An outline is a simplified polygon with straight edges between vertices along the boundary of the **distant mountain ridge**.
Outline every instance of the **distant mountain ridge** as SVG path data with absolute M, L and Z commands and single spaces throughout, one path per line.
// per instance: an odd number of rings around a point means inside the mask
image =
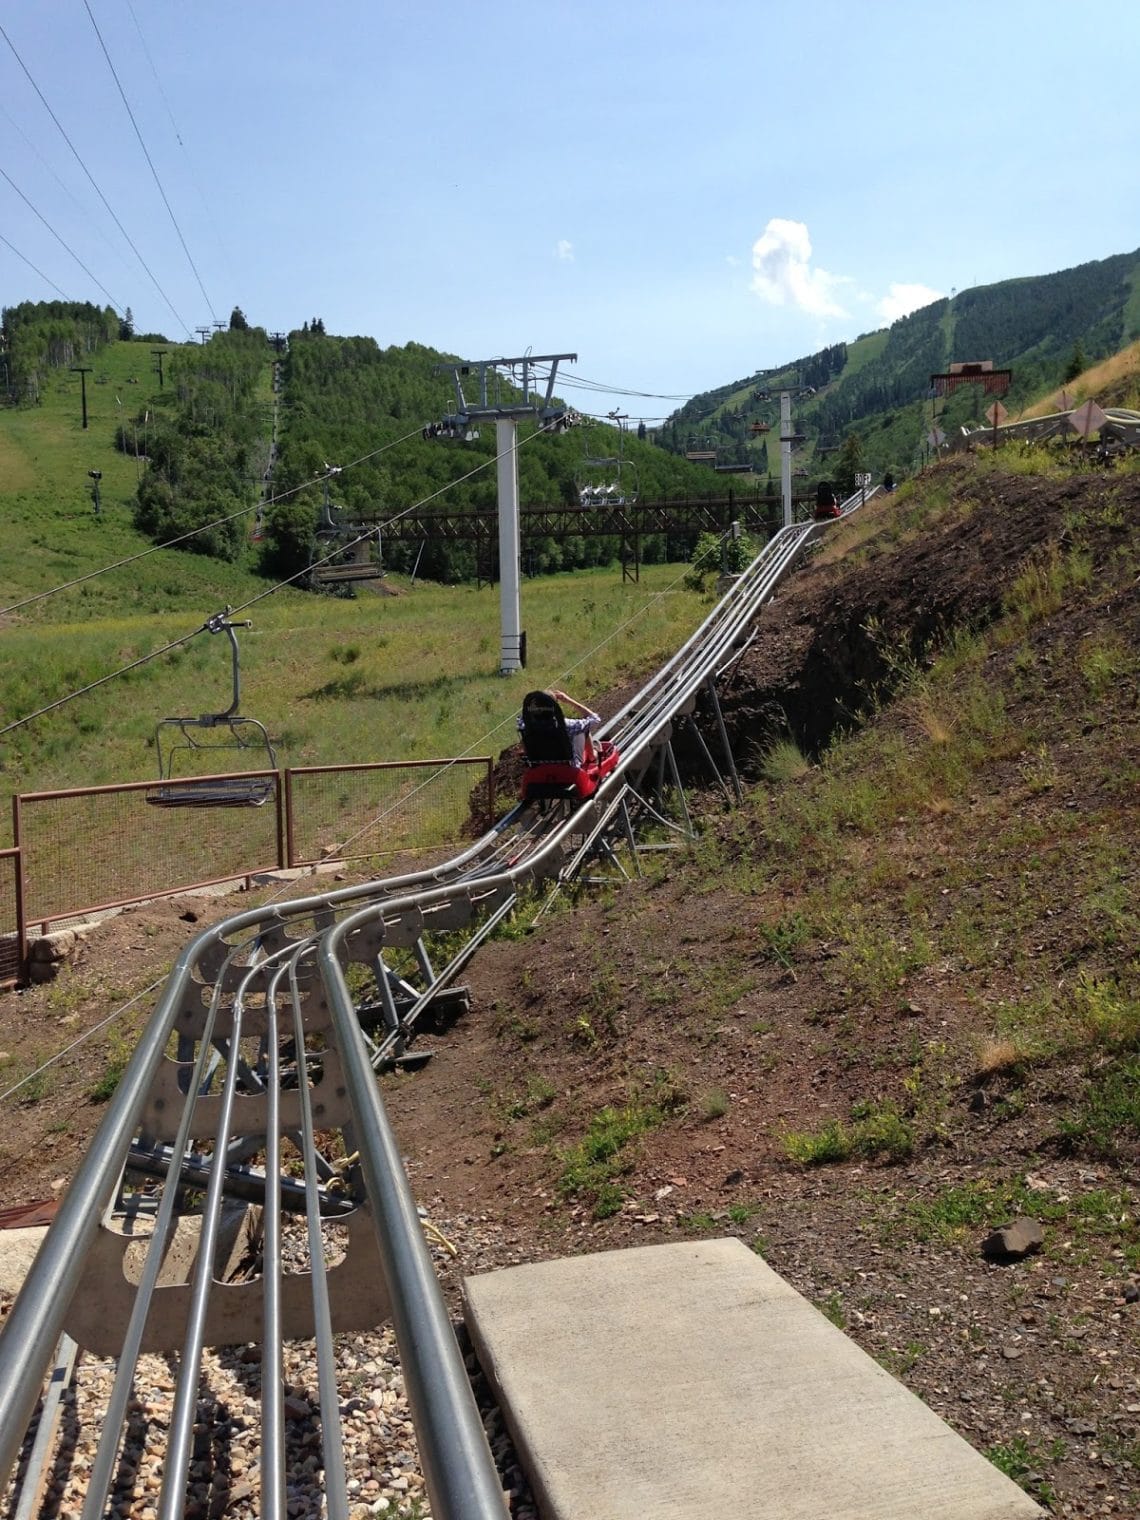
M 697 439 L 716 448 L 719 462 L 749 463 L 763 473 L 778 468 L 774 448 L 770 457 L 766 442 L 777 433 L 778 393 L 783 387 L 802 391 L 795 403 L 796 426 L 810 437 L 799 463 L 813 476 L 826 475 L 826 454 L 852 433 L 859 435 L 866 463 L 874 470 L 908 470 L 930 424 L 930 375 L 946 371 L 951 362 L 989 360 L 1014 372 L 1005 404 L 1011 413 L 1066 377 L 1066 370 L 1107 357 L 1140 335 L 1140 249 L 1047 275 L 1017 278 L 965 290 L 934 302 L 876 332 L 695 396 L 670 418 L 658 434 L 658 441 L 675 452 L 686 453 Z M 972 388 L 958 392 L 938 414 L 942 428 L 973 418 L 979 399 Z

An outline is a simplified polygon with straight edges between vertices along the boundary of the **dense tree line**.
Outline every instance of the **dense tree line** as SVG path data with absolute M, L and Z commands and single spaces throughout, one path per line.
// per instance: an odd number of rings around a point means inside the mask
M 353 466 L 331 480 L 332 500 L 343 522 L 380 523 L 434 496 L 443 510 L 493 512 L 497 498 L 494 421 L 481 423 L 478 439 L 461 442 L 423 438 L 422 428 L 455 411 L 456 401 L 448 357 L 416 343 L 381 349 L 372 338 L 327 336 L 318 318 L 291 334 L 284 370 L 284 416 L 274 493 L 296 492 L 267 513 L 267 567 L 277 574 L 292 574 L 308 562 L 324 489 L 321 478 L 327 466 Z M 520 500 L 525 504 L 565 505 L 577 502 L 582 487 L 616 484 L 622 494 L 714 495 L 723 485 L 706 471 L 608 425 L 584 424 L 559 435 L 538 434 L 537 426 L 525 421 L 519 428 Z M 474 577 L 480 568 L 473 542 L 434 540 L 422 545 L 384 544 L 384 562 L 394 570 L 409 569 L 419 557 L 419 574 L 448 582 Z M 524 569 L 537 574 L 612 561 L 620 551 L 617 539 L 586 537 L 558 540 L 549 537 L 524 543 Z M 647 538 L 641 546 L 646 561 L 665 556 L 667 545 Z M 505 384 L 500 394 L 507 403 L 519 397 Z
M 138 488 L 135 517 L 139 529 L 161 543 L 213 523 L 218 525 L 185 541 L 186 550 L 234 560 L 240 556 L 249 536 L 249 518 L 242 514 L 257 501 L 259 481 L 268 461 L 269 406 L 257 396 L 270 357 L 264 330 L 233 328 L 214 334 L 206 345 L 173 347 L 167 363 L 168 386 L 162 403 L 118 428 L 118 447 L 133 453 L 141 436 L 149 463 Z
M 0 318 L 0 360 L 6 393 L 10 400 L 24 402 L 36 400 L 46 372 L 52 369 L 65 369 L 91 355 L 119 337 L 121 319 L 112 307 L 101 308 L 90 303 L 51 302 L 25 302 L 4 309 Z

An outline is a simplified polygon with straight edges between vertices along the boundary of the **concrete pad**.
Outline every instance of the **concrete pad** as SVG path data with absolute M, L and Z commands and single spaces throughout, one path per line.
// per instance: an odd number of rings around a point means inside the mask
M 669 1517 L 730 1516 L 735 1520 L 1026 1520 L 1045 1512 L 737 1239 L 637 1248 L 518 1267 L 469 1278 L 464 1283 L 465 1317 L 483 1368 L 495 1389 L 545 1520 L 665 1520 Z

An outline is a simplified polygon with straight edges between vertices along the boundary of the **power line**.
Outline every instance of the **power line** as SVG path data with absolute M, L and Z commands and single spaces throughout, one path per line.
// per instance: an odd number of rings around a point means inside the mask
M 312 485 L 318 484 L 325 476 L 323 472 L 285 491 L 208 523 L 66 582 L 27 597 L 0 609 L 0 616 L 13 612 L 116 570 L 137 562 L 163 549 L 174 547 L 196 536 L 283 501 Z M 421 431 L 419 427 L 405 435 L 376 449 L 343 467 L 347 470 L 419 435 Z
M 192 158 L 186 148 L 138 19 L 132 0 L 127 0 L 127 5 L 141 45 L 165 108 L 176 140 L 183 152 L 199 197 L 205 209 L 231 278 L 235 279 L 234 265 L 220 231 L 210 203 L 203 189 Z
M 190 633 L 161 647 L 121 668 L 95 680 L 72 692 L 0 728 L 0 737 L 65 705 L 69 702 L 92 691 L 125 674 L 189 642 L 195 637 L 209 629 L 208 622 Z M 447 491 L 496 464 L 501 457 L 511 451 L 505 450 L 502 455 L 498 454 L 476 466 L 471 470 L 378 525 L 380 529 L 419 509 Z M 230 609 L 230 613 L 239 613 L 245 610 L 288 586 L 308 573 L 314 567 L 310 565 L 273 585 L 244 603 Z M 406 440 L 402 439 L 376 449 L 341 468 L 346 469 L 363 463 L 386 449 Z M 344 549 L 369 537 L 377 529 L 371 529 L 350 543 L 340 545 L 327 556 L 314 564 L 322 564 Z M 231 515 L 227 521 L 257 509 L 257 505 L 264 507 L 268 503 L 261 503 Z M 91 576 L 79 578 L 84 580 L 105 572 L 100 570 Z M 290 495 L 304 487 L 300 486 L 283 495 Z M 516 446 L 521 447 L 531 439 L 527 438 Z M 144 554 L 152 552 L 148 550 L 131 559 L 141 558 Z M 314 484 L 321 476 L 303 484 Z M 540 436 L 540 428 L 532 437 Z M 188 538 L 194 534 L 182 535 Z M 78 580 L 70 584 L 79 584 Z M 27 605 L 25 602 L 15 605 Z M 205 531 L 199 529 L 194 532 Z M 122 563 L 132 562 L 129 560 Z
M 83 1 L 105 58 L 162 199 L 199 287 L 213 318 L 217 320 L 217 314 L 212 305 L 155 167 L 122 86 L 88 1 Z
M 39 211 L 4 169 L 0 165 L 0 173 L 15 192 L 79 266 L 89 278 L 107 298 L 116 313 L 120 313 L 120 305 L 88 268 L 79 256 Z
M 0 233 L 0 240 L 19 258 L 66 301 L 71 299 L 47 276 L 40 270 L 5 237 Z
M 191 334 L 188 325 L 178 312 L 113 209 L 39 87 L 8 34 L 0 23 L 0 32 L 32 87 L 84 173 L 157 291 L 189 338 Z

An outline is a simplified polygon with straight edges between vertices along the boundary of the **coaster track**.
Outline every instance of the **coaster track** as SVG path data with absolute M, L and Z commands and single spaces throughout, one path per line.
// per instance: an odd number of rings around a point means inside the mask
M 204 1349 L 255 1342 L 262 1348 L 260 1514 L 278 1520 L 287 1514 L 282 1341 L 310 1340 L 320 1398 L 325 1503 L 330 1520 L 350 1520 L 332 1337 L 392 1320 L 435 1520 L 502 1519 L 502 1493 L 399 1152 L 381 1101 L 375 1072 L 406 1057 L 418 1023 L 526 888 L 570 879 L 598 858 L 621 874 L 623 850 L 638 871 L 639 838 L 692 834 L 672 740 L 685 724 L 728 794 L 741 794 L 716 695 L 716 679 L 744 651 L 755 615 L 827 524 L 806 523 L 779 530 L 684 645 L 600 731 L 620 749 L 620 764 L 586 804 L 519 805 L 468 849 L 433 869 L 245 911 L 199 934 L 178 958 L 0 1335 L 0 1480 L 8 1479 L 23 1451 L 22 1492 L 34 1493 L 53 1461 L 47 1410 L 33 1423 L 46 1377 L 54 1388 L 78 1347 L 116 1360 L 115 1380 L 90 1474 L 82 1520 L 104 1515 L 134 1401 L 137 1361 L 144 1352 L 174 1353 L 178 1366 L 157 1520 L 178 1520 L 185 1514 Z M 234 1197 L 262 1202 L 263 1266 L 254 1281 L 221 1281 L 225 1206 Z M 365 970 L 379 988 L 378 1027 L 366 1034 L 354 995 Z M 712 707 L 723 751 L 721 767 L 691 719 L 700 698 Z M 307 1239 L 308 1271 L 289 1270 L 282 1241 L 294 1223 Z M 193 1263 L 171 1280 L 170 1258 L 189 1221 L 194 1235 Z M 332 1132 L 346 1160 L 334 1164 L 316 1138 Z

